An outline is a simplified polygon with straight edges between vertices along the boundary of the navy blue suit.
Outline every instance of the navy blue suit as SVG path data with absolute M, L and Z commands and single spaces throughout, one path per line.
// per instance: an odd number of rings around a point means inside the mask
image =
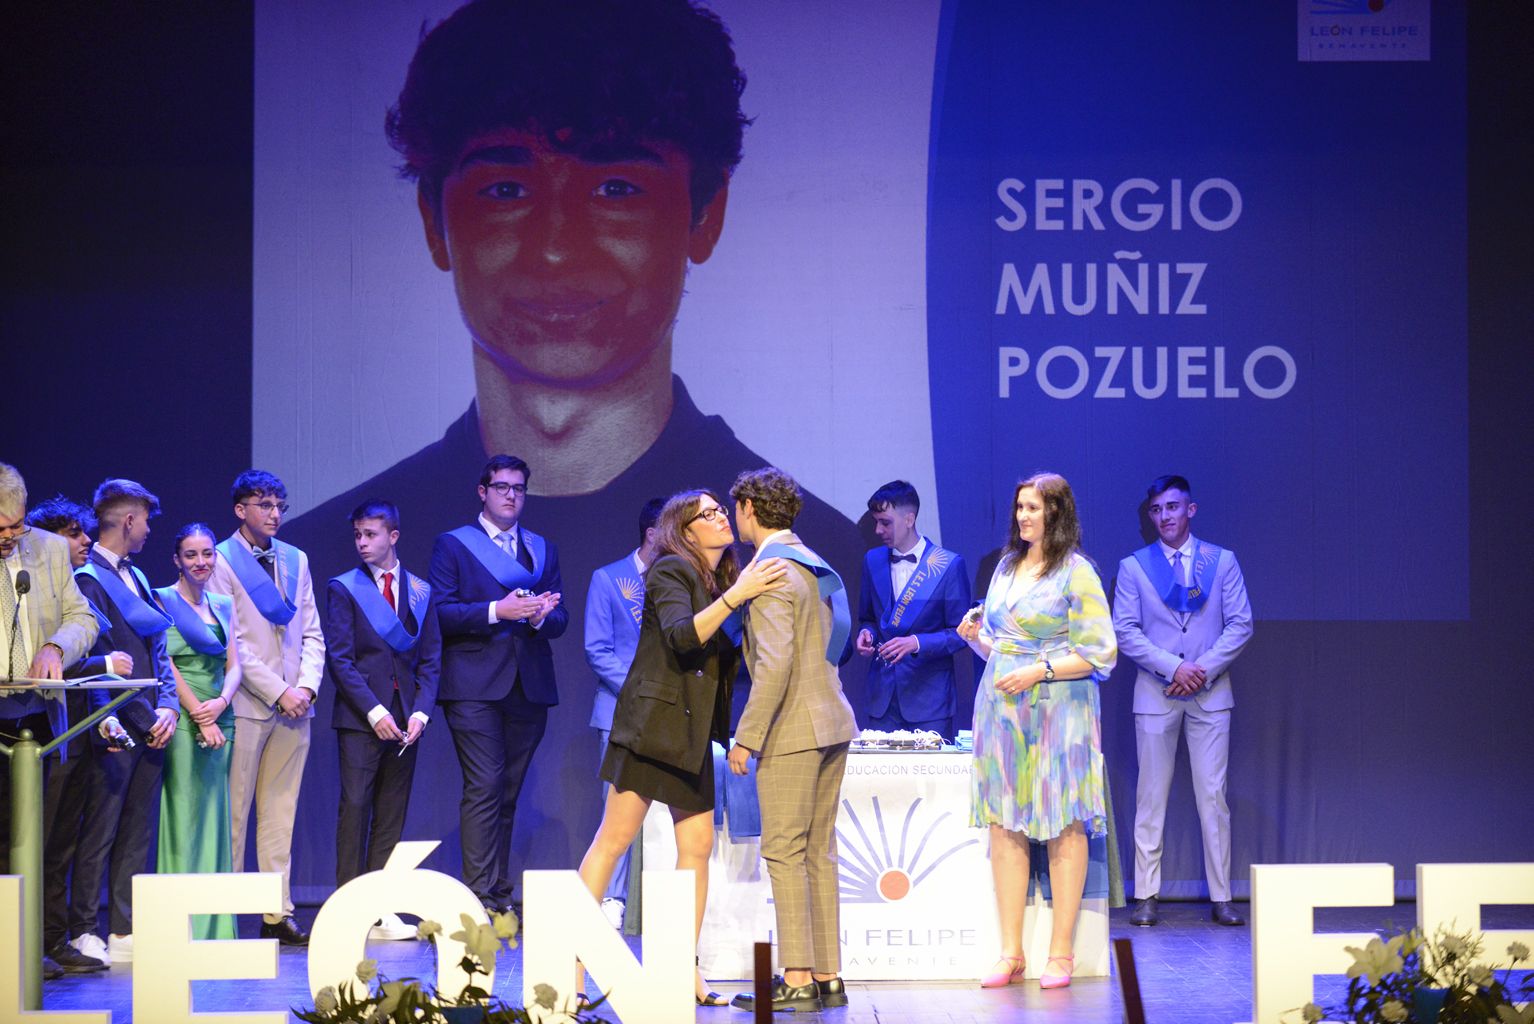
M 160 802 L 164 751 L 151 749 L 141 742 L 134 749 L 100 754 L 101 776 L 105 792 L 98 814 L 85 825 L 77 845 L 76 872 L 97 874 L 110 849 L 109 919 L 112 934 L 132 934 L 132 879 L 135 874 L 151 870 L 148 863 Z M 111 623 L 99 635 L 92 655 L 121 651 L 133 657 L 132 677 L 159 679 L 158 688 L 146 688 L 131 700 L 153 708 L 169 708 L 179 713 L 179 703 L 164 632 L 141 638 L 129 624 L 99 581 L 77 569 L 75 580 L 81 592 Z M 94 548 L 88 557 L 99 572 L 116 574 L 115 568 Z M 109 691 L 92 691 L 89 698 L 94 706 L 106 703 L 112 696 Z M 139 596 L 158 607 L 158 601 L 135 583 Z
M 442 637 L 442 668 L 438 699 L 453 737 L 464 778 L 460 817 L 464 882 L 488 905 L 503 906 L 511 903 L 514 878 L 508 863 L 516 805 L 531 759 L 547 727 L 547 708 L 558 703 L 551 641 L 563 635 L 570 615 L 563 605 L 556 606 L 537 629 L 525 622 L 489 622 L 489 605 L 506 596 L 507 590 L 452 533 L 443 533 L 434 542 L 429 576 Z M 557 548 L 545 541 L 545 555 L 529 590 L 563 592 Z M 527 559 L 529 531 L 520 527 L 519 552 Z M 482 529 L 476 519 L 470 528 Z
M 933 582 L 902 611 L 898 624 L 890 625 L 891 614 L 899 597 L 892 592 L 890 549 L 882 546 L 866 552 L 863 563 L 859 605 L 859 629 L 871 630 L 876 646 L 898 636 L 916 636 L 920 650 L 891 665 L 874 656 L 868 675 L 868 718 L 864 724 L 881 729 L 931 728 L 950 738 L 957 697 L 952 655 L 967 646 L 955 630 L 972 603 L 970 586 L 962 556 L 934 546 L 928 539 L 916 571 L 933 573 Z
M 419 743 L 412 744 L 401 753 L 396 742 L 380 740 L 368 723 L 368 713 L 381 704 L 403 732 L 411 716 L 418 712 L 429 718 L 435 713 L 441 661 L 441 637 L 434 602 L 428 603 L 419 623 L 409 598 L 412 582 L 424 584 L 396 565 L 393 585 L 398 613 L 406 630 L 417 635 L 416 643 L 405 653 L 398 652 L 379 634 L 346 587 L 336 578 L 328 583 L 323 621 L 327 664 L 333 684 L 332 727 L 338 731 L 340 794 L 336 842 L 338 888 L 363 872 L 382 869 L 401 836 L 407 812 Z

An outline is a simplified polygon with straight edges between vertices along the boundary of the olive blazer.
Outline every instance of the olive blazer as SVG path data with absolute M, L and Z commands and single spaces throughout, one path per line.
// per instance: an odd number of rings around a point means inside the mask
M 727 742 L 732 682 L 738 666 L 738 649 L 722 629 L 700 643 L 692 617 L 715 600 L 684 557 L 667 555 L 658 558 L 646 572 L 646 591 L 638 645 L 615 708 L 610 743 L 688 772 L 698 772 L 713 740 Z

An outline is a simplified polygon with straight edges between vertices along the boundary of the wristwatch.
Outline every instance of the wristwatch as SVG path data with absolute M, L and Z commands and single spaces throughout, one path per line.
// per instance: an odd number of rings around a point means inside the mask
M 1055 672 L 1051 663 L 1046 659 L 1043 660 L 1044 669 L 1043 682 L 1053 682 L 1055 678 Z

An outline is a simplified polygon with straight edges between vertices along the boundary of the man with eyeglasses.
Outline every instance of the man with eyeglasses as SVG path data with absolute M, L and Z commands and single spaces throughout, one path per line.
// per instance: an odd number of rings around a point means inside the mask
M 66 728 L 65 704 L 60 692 L 23 691 L 5 688 L 3 680 L 23 677 L 61 679 L 66 669 L 80 660 L 96 640 L 99 630 L 98 620 L 73 579 L 68 541 L 51 533 L 29 528 L 25 522 L 27 494 L 23 478 L 13 466 L 0 462 L 0 649 L 0 741 L 12 745 L 26 727 L 43 743 Z M 10 872 L 11 798 L 8 764 L 0 767 L 0 799 L 0 876 Z M 45 957 L 44 974 L 53 978 L 63 972 L 57 964 Z
M 218 556 L 207 590 L 232 596 L 235 608 L 234 632 L 243 680 L 233 699 L 236 724 L 230 770 L 233 864 L 243 871 L 247 826 L 253 799 L 256 804 L 257 865 L 262 872 L 279 872 L 282 877 L 283 912 L 265 916 L 260 935 L 290 946 L 307 946 L 308 935 L 295 924 L 290 889 L 291 845 L 300 785 L 309 749 L 313 703 L 319 690 L 325 657 L 325 645 L 306 553 L 275 538 L 287 508 L 285 486 L 274 474 L 251 469 L 237 477 L 230 493 L 239 525 L 235 533 L 217 546 Z
M 463 776 L 460 821 L 464 881 L 491 912 L 514 906 L 514 875 L 509 865 L 512 828 L 518 799 L 531 759 L 546 730 L 548 709 L 558 703 L 551 640 L 562 636 L 568 624 L 556 545 L 520 525 L 530 471 L 523 459 L 498 453 L 484 466 L 477 491 L 482 508 L 475 522 L 436 537 L 429 570 L 442 638 L 442 663 L 438 700 L 454 741 Z

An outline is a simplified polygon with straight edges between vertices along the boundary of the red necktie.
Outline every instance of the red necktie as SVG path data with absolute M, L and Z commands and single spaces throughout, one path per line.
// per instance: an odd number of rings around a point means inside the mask
M 383 581 L 383 595 L 392 610 L 397 612 L 396 601 L 392 585 L 393 572 L 385 572 L 382 577 Z

